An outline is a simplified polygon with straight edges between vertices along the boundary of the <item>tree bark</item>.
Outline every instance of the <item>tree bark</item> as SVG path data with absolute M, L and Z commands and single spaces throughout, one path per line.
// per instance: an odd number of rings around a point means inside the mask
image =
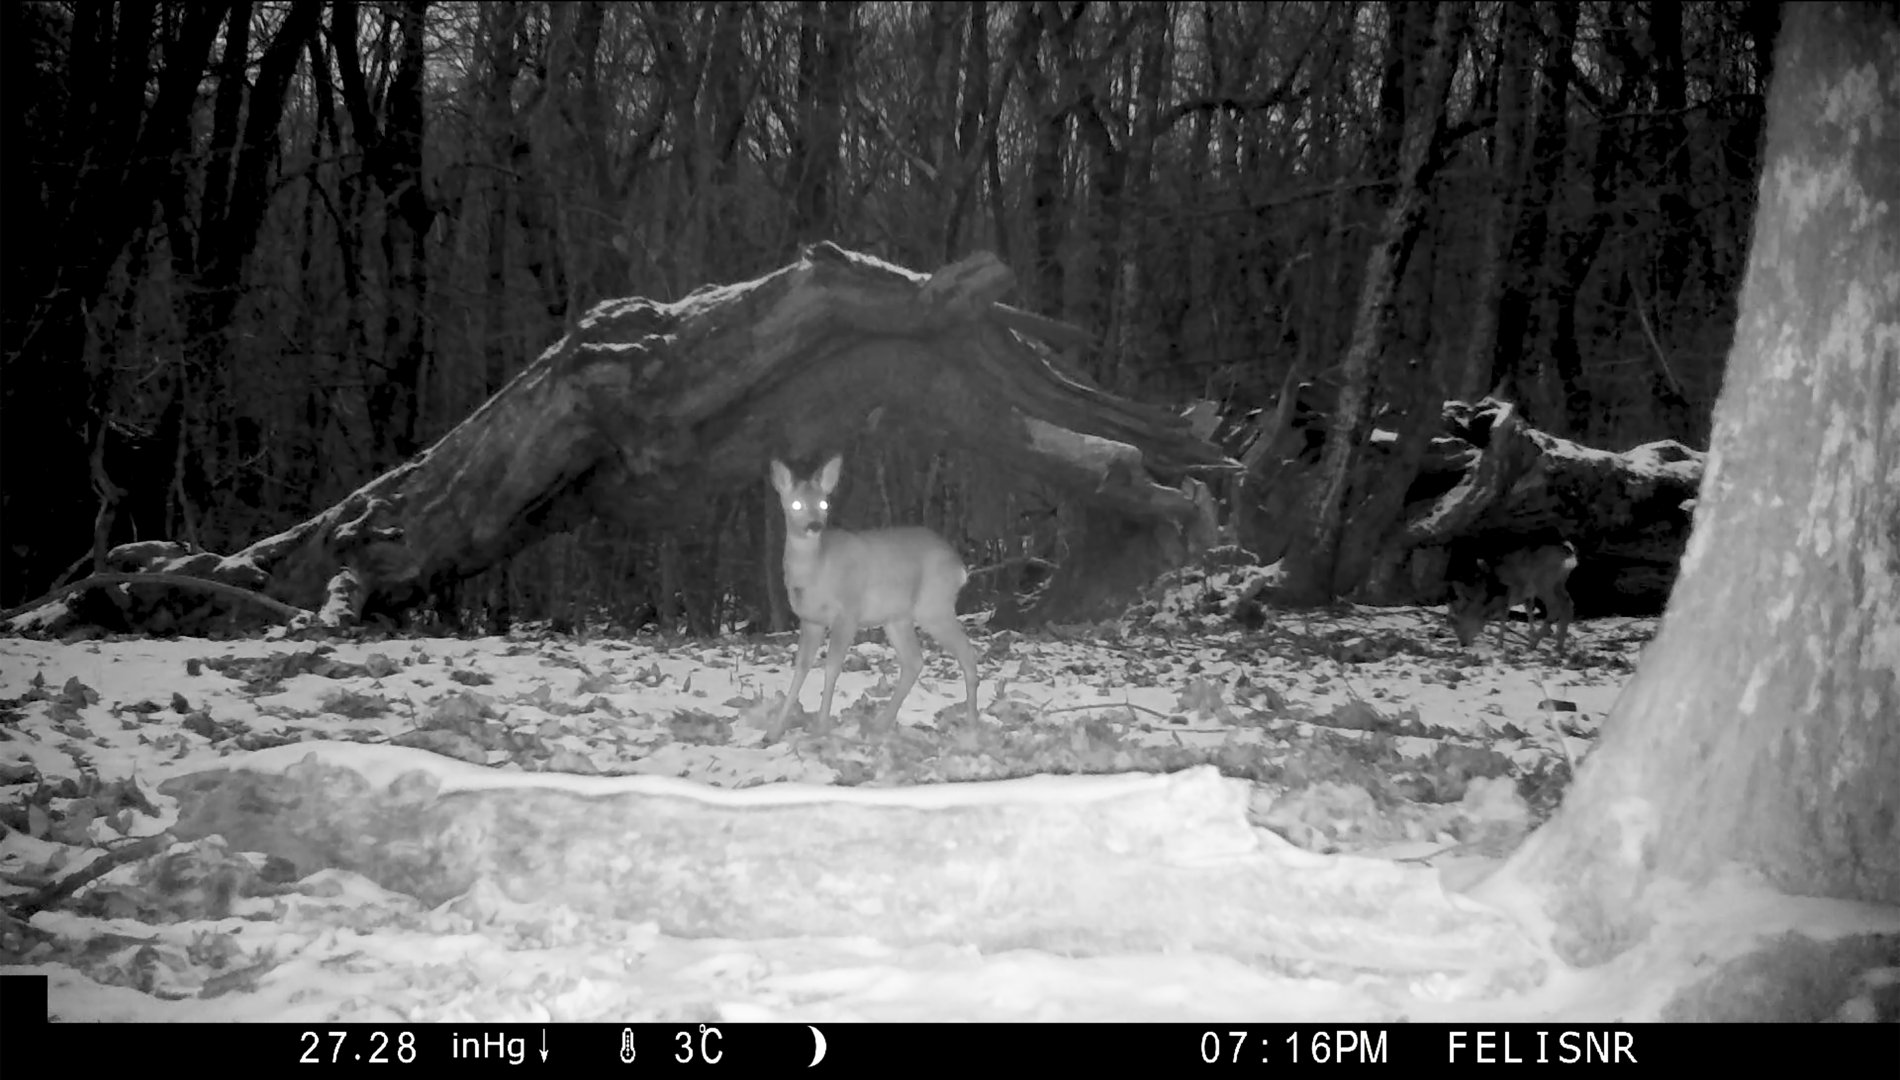
M 1888 6 L 1828 3 L 1790 6 L 1770 98 L 1767 151 L 1747 280 L 1693 536 L 1662 628 L 1559 812 L 1482 891 L 1502 901 L 1530 885 L 1563 955 L 1574 964 L 1601 963 L 1650 933 L 1663 904 L 1680 905 L 1679 886 L 1708 883 L 1736 867 L 1792 894 L 1900 903 L 1900 593 L 1900 268 L 1893 237 L 1900 234 L 1900 94 L 1900 27 Z

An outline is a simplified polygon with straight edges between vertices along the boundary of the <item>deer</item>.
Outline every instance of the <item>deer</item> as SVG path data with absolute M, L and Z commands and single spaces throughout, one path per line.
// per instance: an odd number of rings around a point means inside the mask
M 771 476 L 785 519 L 784 578 L 792 611 L 800 624 L 795 671 L 789 691 L 772 724 L 768 742 L 777 739 L 797 702 L 821 642 L 827 644 L 823 696 L 818 717 L 808 730 L 821 735 L 829 730 L 835 686 L 845 658 L 861 628 L 881 627 L 898 655 L 900 678 L 877 723 L 887 731 L 922 671 L 923 653 L 915 631 L 920 627 L 959 661 L 967 687 L 967 716 L 973 728 L 978 722 L 978 672 L 975 651 L 957 619 L 956 602 L 969 573 L 955 549 L 939 535 L 923 527 L 897 527 L 856 532 L 828 527 L 831 495 L 839 483 L 843 456 L 834 456 L 814 475 L 801 479 L 779 460 L 771 461 Z M 861 723 L 861 735 L 871 733 L 869 717 Z
M 1448 606 L 1448 619 L 1461 646 L 1470 646 L 1490 620 L 1498 618 L 1497 645 L 1502 650 L 1510 613 L 1520 602 L 1525 606 L 1530 645 L 1534 648 L 1541 636 L 1533 614 L 1536 602 L 1541 601 L 1545 609 L 1544 630 L 1556 623 L 1555 649 L 1563 651 L 1574 608 L 1565 583 L 1577 564 L 1576 548 L 1567 541 L 1560 544 L 1542 544 L 1513 551 L 1495 560 L 1477 559 L 1471 564 L 1470 573 L 1452 577 L 1453 598 Z

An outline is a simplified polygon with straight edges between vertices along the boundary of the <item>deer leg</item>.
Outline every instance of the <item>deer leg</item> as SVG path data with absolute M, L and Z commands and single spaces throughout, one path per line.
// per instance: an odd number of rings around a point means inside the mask
M 914 623 L 908 619 L 900 619 L 886 626 L 884 631 L 899 659 L 900 671 L 898 682 L 880 720 L 880 726 L 888 730 L 895 727 L 900 708 L 917 681 L 923 665 L 922 649 L 917 637 Z
M 828 731 L 836 682 L 842 669 L 845 655 L 850 651 L 854 643 L 857 630 L 856 621 L 846 616 L 840 616 L 830 625 L 827 646 L 825 680 L 820 715 L 817 730 L 821 732 Z
M 967 691 L 967 711 L 970 724 L 974 728 L 979 722 L 978 697 L 978 672 L 975 650 L 956 619 L 952 617 L 924 627 L 933 639 L 953 653 L 964 673 Z
M 824 624 L 801 622 L 794 677 L 787 694 L 768 732 L 767 741 L 775 741 L 782 734 L 786 722 L 792 710 L 797 707 L 798 698 L 803 685 L 811 670 L 818 646 L 825 636 L 826 628 Z
M 1568 628 L 1574 614 L 1574 606 L 1565 586 L 1560 582 L 1553 590 L 1553 602 L 1549 608 L 1549 614 L 1556 619 L 1556 635 L 1555 648 L 1561 653 L 1565 647 Z

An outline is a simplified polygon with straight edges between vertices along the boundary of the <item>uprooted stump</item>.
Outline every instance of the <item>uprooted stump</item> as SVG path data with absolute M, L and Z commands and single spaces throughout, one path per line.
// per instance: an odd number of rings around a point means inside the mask
M 1088 340 L 1079 329 L 998 303 L 1015 279 L 994 256 L 980 253 L 930 276 L 819 243 L 794 263 L 756 281 L 701 289 L 672 304 L 637 298 L 606 301 L 435 445 L 298 525 L 227 557 L 164 544 L 137 546 L 136 569 L 193 575 L 248 589 L 305 612 L 318 627 L 342 627 L 370 615 L 396 618 L 549 535 L 601 516 L 687 533 L 710 492 L 760 484 L 772 455 L 807 461 L 866 431 L 956 446 L 1007 475 L 1031 478 L 1074 497 L 1091 527 L 1107 523 L 1123 544 L 1086 546 L 1059 569 L 1039 617 L 1075 617 L 1107 602 L 1099 584 L 1142 582 L 1177 560 L 1207 531 L 1190 482 L 1194 474 L 1237 467 L 1172 411 L 1128 401 L 1084 384 L 1056 355 Z M 160 607 L 171 631 L 204 630 L 203 601 L 115 582 L 121 598 L 139 590 L 140 605 L 119 604 L 118 616 L 134 631 Z M 32 615 L 9 619 L 12 628 L 59 633 L 81 620 L 72 604 L 41 604 Z
M 1580 558 L 1569 584 L 1580 614 L 1659 612 L 1666 601 L 1688 534 L 1705 455 L 1672 441 L 1655 442 L 1617 453 L 1595 449 L 1528 427 L 1513 404 L 1487 399 L 1479 403 L 1445 402 L 1441 417 L 1443 434 L 1432 439 L 1413 474 L 1400 518 L 1388 526 L 1370 571 L 1354 597 L 1370 603 L 1432 603 L 1442 599 L 1450 549 L 1461 544 L 1492 551 L 1561 537 L 1576 545 Z M 1279 558 L 1293 537 L 1309 473 L 1318 462 L 1328 416 L 1323 405 L 1295 404 L 1273 432 L 1272 445 L 1248 450 L 1251 474 L 1236 511 L 1243 543 L 1265 563 Z M 1375 436 L 1365 448 L 1360 470 L 1369 474 L 1387 467 L 1396 440 Z
M 1442 578 L 1446 548 L 1461 540 L 1492 549 L 1513 546 L 1513 538 L 1536 542 L 1560 536 L 1576 546 L 1580 559 L 1568 585 L 1581 613 L 1659 613 L 1667 601 L 1689 533 L 1706 455 L 1668 439 L 1618 453 L 1588 447 L 1526 426 L 1514 405 L 1488 399 L 1475 405 L 1448 401 L 1444 413 L 1448 435 L 1435 441 L 1409 491 L 1403 525 L 1383 551 L 1383 562 L 1392 568 L 1411 562 L 1409 575 L 1394 575 L 1388 590 L 1413 589 Z

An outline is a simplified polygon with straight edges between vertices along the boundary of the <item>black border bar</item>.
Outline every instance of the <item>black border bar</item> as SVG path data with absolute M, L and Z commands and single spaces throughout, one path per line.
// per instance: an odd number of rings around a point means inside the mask
M 1795 1068 L 1851 1062 L 1874 1075 L 1895 1075 L 1900 1066 L 1900 1025 L 1492 1024 L 1397 1023 L 1013 1024 L 777 1024 L 704 1022 L 608 1024 L 459 1023 L 455 1024 L 114 1024 L 91 1035 L 83 1025 L 45 1023 L 45 978 L 0 978 L 0 1073 L 80 1060 L 89 1068 L 174 1062 L 292 1070 L 310 1076 L 339 1072 L 450 1076 L 505 1071 L 629 1077 L 642 1073 L 853 1074 L 910 1066 L 959 1070 L 1017 1067 L 1210 1071 L 1468 1066 L 1573 1070 L 1579 1065 L 1630 1071 L 1696 1068 Z

